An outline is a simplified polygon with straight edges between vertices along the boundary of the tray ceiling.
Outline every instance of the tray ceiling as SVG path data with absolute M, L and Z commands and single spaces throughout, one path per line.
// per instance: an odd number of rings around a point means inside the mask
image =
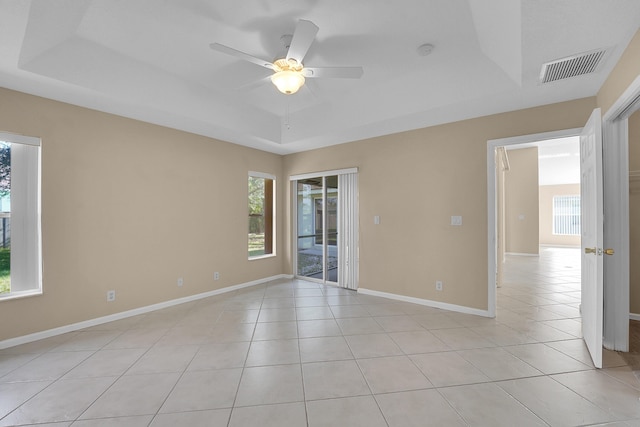
M 0 86 L 281 154 L 289 153 L 479 116 L 595 95 L 640 25 L 640 3 L 636 0 L 434 0 L 400 0 L 301 1 L 271 0 L 77 0 L 5 0 L 0 5 Z M 362 79 L 309 79 L 299 92 L 290 96 L 279 93 L 267 78 L 270 70 L 209 49 L 209 43 L 217 42 L 270 61 L 282 50 L 280 36 L 292 33 L 299 18 L 313 21 L 320 29 L 304 61 L 307 66 L 363 66 Z M 594 50 L 607 50 L 594 72 L 542 84 L 539 79 L 543 64 Z M 427 42 L 435 47 L 429 55 L 421 56 L 417 48 Z

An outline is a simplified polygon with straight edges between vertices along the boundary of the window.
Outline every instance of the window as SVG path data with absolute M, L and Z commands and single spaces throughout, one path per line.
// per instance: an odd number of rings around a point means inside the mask
M 41 270 L 40 189 L 40 138 L 0 133 L 0 299 L 4 299 L 41 293 Z
M 275 196 L 275 177 L 271 175 L 257 172 L 249 172 L 248 183 L 248 255 L 250 259 L 270 255 L 274 255 L 274 234 L 275 225 L 274 218 Z
M 562 235 L 579 236 L 581 233 L 581 225 L 580 218 L 581 214 L 580 199 L 580 195 L 569 195 L 565 196 L 553 196 L 553 235 Z

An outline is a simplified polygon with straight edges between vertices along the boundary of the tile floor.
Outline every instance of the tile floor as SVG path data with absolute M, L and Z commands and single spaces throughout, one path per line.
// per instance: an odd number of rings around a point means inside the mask
M 490 319 L 373 297 L 302 281 L 278 281 L 0 351 L 0 426 L 33 424 L 63 426 L 368 426 L 580 426 L 585 425 L 640 426 L 640 382 L 624 356 L 605 350 L 605 369 L 595 371 L 580 336 L 578 250 L 544 248 L 540 257 L 510 257 L 504 284 L 498 291 L 498 317 Z

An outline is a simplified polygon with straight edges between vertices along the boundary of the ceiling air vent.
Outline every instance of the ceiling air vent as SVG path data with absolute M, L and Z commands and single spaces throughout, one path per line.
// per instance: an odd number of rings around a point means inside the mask
M 591 73 L 595 71 L 606 53 L 606 49 L 602 49 L 571 56 L 547 63 L 543 64 L 539 80 L 543 83 L 551 82 Z

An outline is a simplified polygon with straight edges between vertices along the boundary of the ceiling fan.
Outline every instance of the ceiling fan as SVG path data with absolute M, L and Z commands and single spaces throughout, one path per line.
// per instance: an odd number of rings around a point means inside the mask
M 228 54 L 274 71 L 270 78 L 279 91 L 288 95 L 296 93 L 305 83 L 305 78 L 360 78 L 363 73 L 362 67 L 305 67 L 302 62 L 313 41 L 319 29 L 313 22 L 306 20 L 299 20 L 293 35 L 286 35 L 281 38 L 287 53 L 280 55 L 272 62 L 267 61 L 218 43 L 211 43 L 209 48 L 223 53 Z

